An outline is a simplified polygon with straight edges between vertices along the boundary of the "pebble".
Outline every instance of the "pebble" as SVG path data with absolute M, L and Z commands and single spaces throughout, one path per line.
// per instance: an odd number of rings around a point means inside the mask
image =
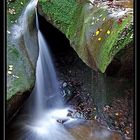
M 65 87 L 67 86 L 67 83 L 65 81 L 62 86 Z
M 96 121 L 97 117 L 97 116 L 95 116 L 94 118 Z

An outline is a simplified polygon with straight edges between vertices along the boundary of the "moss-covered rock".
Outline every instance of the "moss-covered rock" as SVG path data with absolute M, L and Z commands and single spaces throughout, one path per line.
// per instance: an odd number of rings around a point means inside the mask
M 15 23 L 17 23 L 17 21 L 23 10 L 26 6 L 28 4 L 29 0 L 16 0 L 12 1 L 8 0 L 7 5 L 7 18 L 8 16 L 7 21 L 8 27 L 10 27 Z
M 8 25 L 8 30 L 9 30 L 7 38 L 7 94 L 6 98 L 7 102 L 7 117 L 8 121 L 11 120 L 14 115 L 19 109 L 30 94 L 34 86 L 35 82 L 35 73 L 36 63 L 38 55 L 38 43 L 36 30 L 35 19 L 35 13 L 34 9 L 30 9 L 27 14 L 27 18 L 24 17 L 19 18 L 19 16 L 13 17 L 15 16 L 9 15 L 8 17 L 8 21 L 12 20 L 10 19 L 12 18 L 17 19 L 17 23 L 9 24 Z M 13 6 L 17 7 L 18 13 L 16 14 L 20 15 L 25 7 L 26 7 L 25 1 L 19 1 L 15 0 L 17 1 L 11 2 L 12 6 Z M 18 3 L 22 5 L 19 10 L 17 5 Z M 27 23 L 22 23 L 23 21 L 21 23 L 21 18 L 23 18 L 23 20 Z M 20 3 L 22 2 L 23 4 Z
M 74 48 L 77 53 L 87 65 L 96 70 L 98 70 L 104 73 L 107 67 L 111 62 L 114 57 L 120 50 L 133 41 L 133 28 L 132 23 L 133 17 L 131 11 L 130 13 L 131 9 L 125 9 L 129 11 L 124 11 L 119 8 L 117 10 L 118 14 L 116 17 L 116 12 L 114 9 L 113 13 L 109 13 L 112 9 L 104 5 L 104 3 L 97 5 L 92 5 L 89 1 L 71 0 L 39 0 L 39 6 L 38 4 L 39 13 L 45 17 L 47 21 L 48 21 L 65 34 L 70 41 L 71 46 Z M 130 4 L 129 7 L 133 7 Z

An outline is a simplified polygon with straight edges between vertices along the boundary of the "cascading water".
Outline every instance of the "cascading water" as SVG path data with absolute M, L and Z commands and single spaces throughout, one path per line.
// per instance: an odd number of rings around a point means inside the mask
M 38 33 L 38 38 L 39 50 L 39 54 L 37 62 L 36 73 L 36 82 L 35 86 L 34 93 L 36 100 L 36 109 L 37 113 L 40 113 L 47 109 L 56 108 L 62 107 L 62 100 L 59 93 L 58 81 L 56 75 L 52 60 L 51 59 L 50 53 L 46 42 L 42 34 L 39 29 L 38 17 L 37 16 L 37 10 L 36 13 L 36 22 Z
M 39 54 L 36 67 L 36 79 L 35 86 L 25 108 L 30 108 L 28 114 L 29 116 L 33 116 L 33 118 L 28 120 L 21 125 L 23 125 L 24 133 L 26 134 L 23 134 L 22 139 L 31 140 L 60 140 L 65 139 L 70 140 L 74 140 L 74 139 L 64 126 L 69 127 L 70 127 L 75 124 L 75 120 L 77 120 L 78 119 L 73 119 L 67 116 L 69 108 L 64 107 L 61 95 L 59 93 L 59 89 L 57 77 L 55 71 L 48 47 L 48 46 L 39 28 L 39 24 L 38 20 L 37 11 L 35 7 L 35 2 L 37 1 L 31 1 L 25 10 L 24 16 L 25 16 L 29 15 L 28 11 L 32 11 L 35 8 L 36 16 L 36 21 L 37 33 L 39 49 Z M 61 119 L 62 120 L 66 121 L 65 122 L 63 126 L 59 121 L 61 121 Z M 26 28 L 24 28 L 25 30 L 29 29 L 25 26 L 27 25 L 21 25 Z M 23 19 L 22 17 L 23 21 L 25 21 L 24 17 Z M 20 22 L 24 24 L 26 23 L 24 22 Z

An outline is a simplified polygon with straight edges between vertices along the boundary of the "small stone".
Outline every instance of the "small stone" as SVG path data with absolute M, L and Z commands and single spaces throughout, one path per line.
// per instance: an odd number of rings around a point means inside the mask
M 67 83 L 65 81 L 62 86 L 65 87 L 67 86 Z
M 97 116 L 95 116 L 94 118 L 96 121 L 97 117 Z
M 115 113 L 116 116 L 120 116 L 119 115 L 118 111 L 117 113 Z

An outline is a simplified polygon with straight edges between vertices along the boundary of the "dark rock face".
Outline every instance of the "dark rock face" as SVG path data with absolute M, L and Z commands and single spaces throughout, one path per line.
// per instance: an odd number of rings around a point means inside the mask
M 123 77 L 121 78 L 132 79 L 133 81 L 134 77 L 134 49 L 133 44 L 130 44 L 130 45 L 120 51 L 116 56 L 108 67 L 106 71 L 106 73 L 108 76 Z
M 7 117 L 6 123 L 8 124 L 15 116 L 20 109 L 23 105 L 25 101 L 29 96 L 30 95 L 30 91 L 27 91 L 23 93 L 17 93 L 17 95 L 13 96 L 12 97 L 7 103 L 7 113 L 6 117 Z

